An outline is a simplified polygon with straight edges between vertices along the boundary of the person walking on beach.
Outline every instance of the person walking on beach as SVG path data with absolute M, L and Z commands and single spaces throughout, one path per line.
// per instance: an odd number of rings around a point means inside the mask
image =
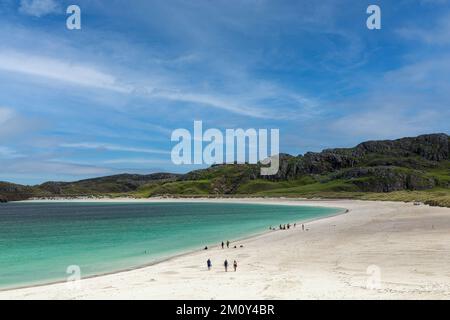
M 302 231 L 306 230 L 305 229 L 304 224 L 302 224 Z
M 230 243 L 227 239 L 227 243 L 226 244 L 228 249 L 230 244 Z
M 208 271 L 211 269 L 212 265 L 210 258 L 209 260 L 208 258 L 207 263 Z
M 234 270 L 235 273 L 237 268 L 237 263 L 235 259 L 233 264 Z
M 226 260 L 225 259 L 224 264 L 225 272 L 227 272 L 228 266 L 228 261 Z
M 222 248 L 223 250 L 224 248 L 224 244 L 223 240 L 221 244 Z

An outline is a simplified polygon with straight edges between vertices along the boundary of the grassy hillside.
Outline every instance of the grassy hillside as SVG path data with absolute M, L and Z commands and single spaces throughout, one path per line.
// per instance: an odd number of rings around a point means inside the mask
M 37 192 L 47 193 L 61 195 L 96 195 L 122 193 L 128 193 L 136 190 L 141 186 L 156 181 L 165 182 L 172 181 L 178 178 L 179 175 L 167 173 L 157 173 L 146 175 L 130 174 L 125 174 L 82 180 L 74 182 L 47 182 L 36 187 Z
M 142 186 L 154 182 L 168 182 L 176 180 L 181 175 L 168 173 L 156 173 L 147 175 L 129 174 L 124 174 L 88 179 L 72 182 L 47 182 L 40 185 L 32 186 L 25 186 L 4 182 L 0 182 L 0 200 L 6 200 L 10 201 L 27 199 L 33 197 L 67 197 L 90 196 L 114 196 L 125 195 L 136 190 Z
M 435 188 L 427 190 L 417 191 L 406 190 L 402 191 L 384 192 L 380 193 L 374 192 L 364 192 L 358 191 L 354 184 L 341 180 L 323 183 L 319 182 L 308 184 L 302 184 L 302 181 L 280 182 L 273 182 L 261 180 L 255 180 L 242 185 L 236 193 L 225 195 L 229 197 L 265 197 L 318 198 L 341 199 L 351 199 L 413 202 L 418 201 L 429 205 L 450 207 L 450 188 Z M 135 197 L 142 198 L 157 196 L 194 197 L 205 196 L 225 196 L 222 194 L 212 193 L 210 187 L 210 181 L 206 180 L 199 181 L 177 182 L 164 184 L 156 186 L 145 186 L 130 194 Z
M 407 201 L 419 201 L 434 205 L 448 206 L 450 193 L 450 173 L 449 140 L 447 135 L 440 134 L 388 141 L 374 141 L 363 143 L 353 148 L 324 150 L 320 153 L 308 153 L 303 156 L 282 155 L 279 173 L 273 177 L 263 177 L 259 175 L 260 166 L 244 164 L 236 165 L 217 165 L 207 169 L 194 171 L 182 176 L 177 181 L 152 183 L 141 186 L 132 195 L 141 197 L 162 196 L 249 196 L 347 198 Z
M 160 173 L 148 175 L 133 175 L 127 174 L 70 182 L 48 182 L 38 186 L 29 187 L 4 183 L 0 183 L 0 199 L 15 200 L 32 196 L 123 195 L 138 197 L 167 196 L 224 196 L 233 197 L 246 196 L 348 198 L 405 201 L 419 201 L 434 205 L 450 206 L 450 137 L 445 134 L 432 134 L 394 140 L 364 142 L 352 148 L 327 149 L 321 152 L 295 156 L 280 154 L 280 171 L 274 176 L 260 176 L 260 164 L 235 164 L 215 165 L 206 169 L 192 171 L 183 175 Z

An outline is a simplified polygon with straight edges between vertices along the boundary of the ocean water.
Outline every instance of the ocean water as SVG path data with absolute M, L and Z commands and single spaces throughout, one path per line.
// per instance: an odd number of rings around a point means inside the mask
M 207 246 L 216 245 L 223 241 L 241 238 L 267 230 L 271 226 L 308 220 L 335 214 L 339 210 L 331 208 L 253 204 L 183 203 L 9 203 L 0 205 L 0 288 L 5 288 L 44 283 L 66 279 L 70 275 L 66 272 L 69 265 L 75 265 L 80 267 L 82 277 L 135 267 L 156 261 L 182 252 L 201 249 Z

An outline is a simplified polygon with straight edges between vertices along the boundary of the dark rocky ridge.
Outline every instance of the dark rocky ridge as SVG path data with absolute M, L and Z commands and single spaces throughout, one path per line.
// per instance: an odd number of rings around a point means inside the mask
M 436 166 L 437 162 L 446 160 L 450 160 L 450 149 L 449 136 L 445 134 L 431 134 L 410 138 L 404 138 L 396 140 L 372 141 L 364 142 L 353 148 L 345 148 L 327 149 L 319 153 L 308 152 L 303 156 L 294 157 L 287 155 L 283 155 L 279 172 L 275 178 L 282 179 L 287 179 L 296 177 L 307 174 L 322 174 L 329 173 L 343 169 L 364 166 L 395 166 L 419 169 Z
M 304 177 L 310 177 L 322 182 L 327 182 L 339 179 L 352 183 L 359 191 L 368 192 L 388 192 L 402 190 L 419 190 L 430 189 L 441 183 L 436 179 L 427 175 L 428 171 L 437 168 L 450 159 L 450 136 L 441 133 L 394 140 L 372 141 L 364 142 L 352 148 L 345 148 L 327 149 L 320 152 L 309 152 L 304 155 L 294 156 L 286 154 L 280 154 L 280 168 L 277 174 L 273 176 L 259 176 L 259 165 L 246 165 L 240 170 L 233 170 L 232 179 L 228 179 L 228 184 L 224 183 L 221 188 L 215 188 L 224 193 L 233 193 L 244 182 L 256 179 L 265 179 L 273 181 L 282 181 L 298 179 Z M 220 167 L 226 167 L 231 165 L 221 165 L 202 170 L 197 170 L 182 177 L 187 180 L 198 180 L 221 175 Z

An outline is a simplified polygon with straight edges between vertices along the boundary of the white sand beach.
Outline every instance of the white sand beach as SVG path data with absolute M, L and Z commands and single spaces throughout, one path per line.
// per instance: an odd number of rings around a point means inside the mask
M 0 299 L 343 299 L 450 299 L 450 208 L 440 208 L 408 203 L 343 200 L 319 200 L 315 201 L 278 199 L 233 199 L 213 200 L 209 201 L 252 202 L 278 204 L 327 206 L 346 208 L 348 213 L 306 223 L 306 230 L 302 231 L 301 225 L 289 230 L 271 231 L 256 237 L 231 243 L 230 249 L 213 248 L 176 257 L 154 265 L 132 270 L 81 280 L 78 288 L 62 283 L 4 291 L 0 291 Z M 226 258 L 231 263 L 237 259 L 238 271 L 224 273 L 223 262 Z M 209 257 L 214 265 L 211 271 L 207 270 L 206 261 Z M 149 201 L 176 201 L 172 200 L 144 200 Z

